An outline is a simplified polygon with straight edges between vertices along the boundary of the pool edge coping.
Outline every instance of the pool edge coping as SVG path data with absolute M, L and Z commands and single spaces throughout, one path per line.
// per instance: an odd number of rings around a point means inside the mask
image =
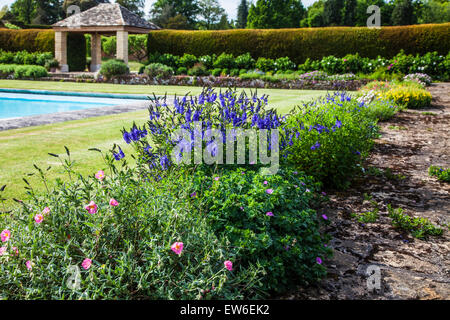
M 148 95 L 118 94 L 114 93 L 88 92 L 59 91 L 46 90 L 24 89 L 0 88 L 0 93 L 5 93 L 28 94 L 50 95 L 65 96 L 88 97 L 97 98 L 120 99 L 129 100 L 154 100 L 154 97 Z

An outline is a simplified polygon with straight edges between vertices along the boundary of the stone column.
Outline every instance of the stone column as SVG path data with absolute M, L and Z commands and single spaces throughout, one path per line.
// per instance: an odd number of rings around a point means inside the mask
M 55 34 L 55 57 L 58 61 L 60 65 L 60 72 L 69 72 L 69 68 L 67 62 L 67 32 L 56 31 Z
M 90 71 L 92 72 L 96 72 L 100 70 L 101 64 L 101 35 L 97 33 L 95 33 L 91 35 L 91 58 Z
M 127 65 L 128 63 L 128 32 L 126 31 L 117 31 L 117 44 L 116 48 L 117 50 L 116 54 L 116 58 L 119 59 L 123 60 Z

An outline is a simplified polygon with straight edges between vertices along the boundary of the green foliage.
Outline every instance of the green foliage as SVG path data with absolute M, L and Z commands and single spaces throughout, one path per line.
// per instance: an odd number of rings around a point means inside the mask
M 179 65 L 188 69 L 192 68 L 198 61 L 197 57 L 193 55 L 189 54 L 184 54 L 180 59 L 179 61 Z
M 290 28 L 295 28 L 299 26 L 299 22 L 303 18 L 305 11 L 301 1 L 297 0 L 257 0 L 256 3 L 251 5 L 248 16 L 248 27 L 253 29 Z
M 379 210 L 380 209 L 376 208 L 374 210 L 361 213 L 357 214 L 352 214 L 352 217 L 356 218 L 358 222 L 363 223 L 374 223 L 378 220 L 379 216 Z
M 212 70 L 211 73 L 212 75 L 216 77 L 221 75 L 222 71 L 222 69 L 218 68 L 216 68 Z
M 254 69 L 255 65 L 255 60 L 251 57 L 250 53 L 246 53 L 246 54 L 241 55 L 236 58 L 236 67 L 240 69 Z
M 184 67 L 179 67 L 177 70 L 176 74 L 179 75 L 187 75 L 188 73 L 188 69 Z
M 5 299 L 202 299 L 242 299 L 250 297 L 257 298 L 265 294 L 259 289 L 264 273 L 263 267 L 250 263 L 243 266 L 239 258 L 239 249 L 231 246 L 227 238 L 215 234 L 207 216 L 193 206 L 187 191 L 193 188 L 188 176 L 183 179 L 167 180 L 156 184 L 147 182 L 140 178 L 133 169 L 124 168 L 119 171 L 113 167 L 112 160 L 106 156 L 111 173 L 101 182 L 93 177 L 71 176 L 71 182 L 64 183 L 58 180 L 55 188 L 42 196 L 36 196 L 29 185 L 32 199 L 10 215 L 3 217 L 0 226 L 1 230 L 7 229 L 11 231 L 11 240 L 2 244 L 7 252 L 1 256 L 0 290 Z M 184 242 L 184 250 L 179 256 L 171 251 L 171 245 L 175 242 Z M 46 206 L 51 209 L 40 224 L 34 221 L 35 215 L 41 213 Z M 98 205 L 98 211 L 90 215 L 84 208 L 92 200 Z M 70 266 L 79 268 L 79 288 L 70 286 L 76 274 Z M 234 263 L 232 271 L 225 270 L 224 263 L 227 259 Z M 85 259 L 92 259 L 92 265 L 87 270 L 81 265 Z M 119 206 L 113 207 L 109 204 L 111 197 L 119 201 Z M 32 263 L 32 270 L 27 270 L 26 261 Z
M 396 228 L 401 229 L 405 231 L 411 232 L 412 236 L 421 239 L 425 239 L 429 236 L 441 236 L 443 233 L 443 229 L 437 227 L 432 224 L 428 219 L 424 218 L 417 218 L 411 217 L 403 212 L 402 208 L 393 209 L 389 203 L 387 207 L 388 209 L 389 216 L 392 220 L 392 225 Z
M 111 79 L 112 77 L 126 75 L 129 71 L 128 67 L 123 60 L 112 59 L 105 62 L 101 64 L 100 74 L 104 76 L 108 79 Z
M 442 167 L 432 166 L 430 166 L 429 169 L 429 174 L 430 176 L 434 176 L 438 178 L 438 180 L 445 182 L 450 182 L 450 169 L 446 169 Z
M 53 56 L 50 52 L 40 53 L 39 52 L 35 53 L 30 53 L 26 51 L 12 52 L 0 50 L 0 63 L 7 64 L 36 65 L 45 66 L 47 62 L 52 60 Z
M 26 65 L 20 65 L 15 68 L 14 73 L 14 78 L 17 79 L 36 79 L 48 76 L 47 71 L 44 67 L 40 66 Z
M 285 57 L 283 58 L 279 58 L 275 60 L 274 65 L 274 70 L 284 71 L 296 69 L 296 65 L 295 63 L 291 61 L 289 57 Z
M 152 63 L 145 67 L 144 72 L 146 74 L 150 77 L 153 78 L 160 78 L 164 79 L 168 78 L 174 74 L 174 72 L 172 68 L 168 66 L 158 63 Z
M 295 109 L 287 119 L 284 140 L 287 145 L 285 161 L 299 170 L 311 175 L 328 186 L 345 187 L 356 172 L 361 171 L 360 167 L 372 146 L 377 133 L 376 124 L 377 120 L 371 112 L 372 104 L 360 104 L 356 99 L 343 93 L 336 93 L 321 100 L 309 103 Z
M 157 61 L 158 62 L 172 68 L 178 68 L 176 67 L 180 66 L 180 58 L 181 57 L 170 54 L 166 53 L 166 54 L 161 55 Z
M 69 71 L 73 72 L 76 71 L 85 71 L 87 63 L 86 62 L 86 40 L 83 34 L 69 33 L 67 39 L 67 62 L 69 67 Z
M 265 72 L 270 71 L 275 69 L 275 63 L 273 59 L 267 58 L 258 58 L 257 62 L 256 63 L 256 68 L 260 70 Z
M 188 71 L 188 75 L 193 76 L 204 76 L 209 75 L 208 69 L 200 63 L 197 63 Z
M 24 65 L 4 64 L 0 64 L 0 76 L 4 78 L 10 75 L 13 75 L 14 79 L 37 79 L 43 77 L 47 77 L 48 75 L 47 71 L 44 67 L 40 66 L 32 65 Z
M 237 67 L 236 63 L 236 59 L 234 58 L 232 54 L 230 54 L 222 53 L 222 54 L 218 56 L 213 65 L 215 69 L 216 68 L 220 68 L 225 69 L 225 68 L 230 69 L 236 68 Z
M 199 58 L 199 62 L 203 64 L 207 69 L 212 69 L 213 67 L 214 62 L 217 58 L 217 56 L 215 55 L 204 55 Z
M 309 205 L 320 186 L 313 182 L 312 178 L 289 170 L 283 171 L 274 176 L 262 176 L 254 172 L 243 169 L 238 169 L 234 171 L 224 171 L 211 175 L 206 172 L 199 171 L 193 176 L 194 190 L 198 197 L 194 205 L 202 207 L 209 222 L 217 235 L 226 235 L 231 245 L 239 250 L 240 265 L 244 268 L 257 262 L 267 272 L 262 281 L 262 290 L 284 290 L 301 283 L 313 283 L 325 275 L 325 269 L 316 262 L 316 258 L 328 256 L 330 252 L 324 245 L 330 240 L 319 233 L 320 224 L 316 212 L 310 209 Z M 266 189 L 272 189 L 274 194 L 267 194 Z M 267 216 L 270 211 L 274 216 Z

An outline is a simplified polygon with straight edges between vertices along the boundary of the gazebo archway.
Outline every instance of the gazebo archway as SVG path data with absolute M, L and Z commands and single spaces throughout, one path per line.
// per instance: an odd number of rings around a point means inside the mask
M 116 58 L 123 60 L 128 64 L 128 34 L 146 34 L 153 30 L 161 29 L 159 27 L 145 20 L 118 4 L 102 3 L 97 6 L 83 12 L 75 14 L 65 19 L 54 24 L 53 28 L 55 32 L 55 58 L 60 62 L 60 72 L 70 72 L 67 60 L 67 37 L 69 32 L 91 34 L 91 71 L 99 71 L 101 64 L 101 35 L 116 35 L 117 39 L 116 52 Z

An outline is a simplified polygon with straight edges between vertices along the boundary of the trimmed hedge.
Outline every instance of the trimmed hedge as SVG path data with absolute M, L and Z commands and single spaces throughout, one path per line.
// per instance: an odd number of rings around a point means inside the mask
M 54 41 L 54 30 L 30 29 L 22 30 L 0 29 L 0 49 L 13 52 L 26 50 L 28 52 L 50 52 L 54 53 L 55 42 Z M 70 33 L 68 37 L 68 54 L 67 58 L 70 71 L 84 71 L 86 67 L 86 41 L 84 35 L 80 34 Z
M 69 68 L 69 71 L 73 72 L 74 71 L 85 71 L 87 63 L 86 54 L 86 40 L 83 34 L 69 33 L 67 43 L 67 60 Z
M 386 58 L 394 57 L 402 48 L 406 54 L 423 54 L 436 51 L 443 55 L 447 54 L 450 49 L 450 43 L 447 38 L 450 33 L 450 23 L 437 24 L 391 27 L 383 27 L 379 29 L 362 27 L 337 27 L 317 28 L 254 30 L 197 31 L 163 30 L 149 32 L 148 47 L 149 53 L 169 53 L 182 56 L 186 53 L 193 54 L 197 56 L 215 54 L 219 55 L 224 52 L 231 53 L 236 56 L 249 52 L 253 58 L 265 57 L 272 58 L 290 57 L 297 64 L 303 63 L 307 58 L 318 60 L 325 56 L 333 55 L 337 57 L 342 57 L 350 53 L 359 53 L 362 57 L 375 58 L 379 55 Z
M 12 52 L 25 50 L 29 52 L 54 52 L 54 34 L 53 30 L 44 30 L 32 29 L 22 30 L 4 29 L 0 29 L 0 49 L 7 51 L 12 51 Z

